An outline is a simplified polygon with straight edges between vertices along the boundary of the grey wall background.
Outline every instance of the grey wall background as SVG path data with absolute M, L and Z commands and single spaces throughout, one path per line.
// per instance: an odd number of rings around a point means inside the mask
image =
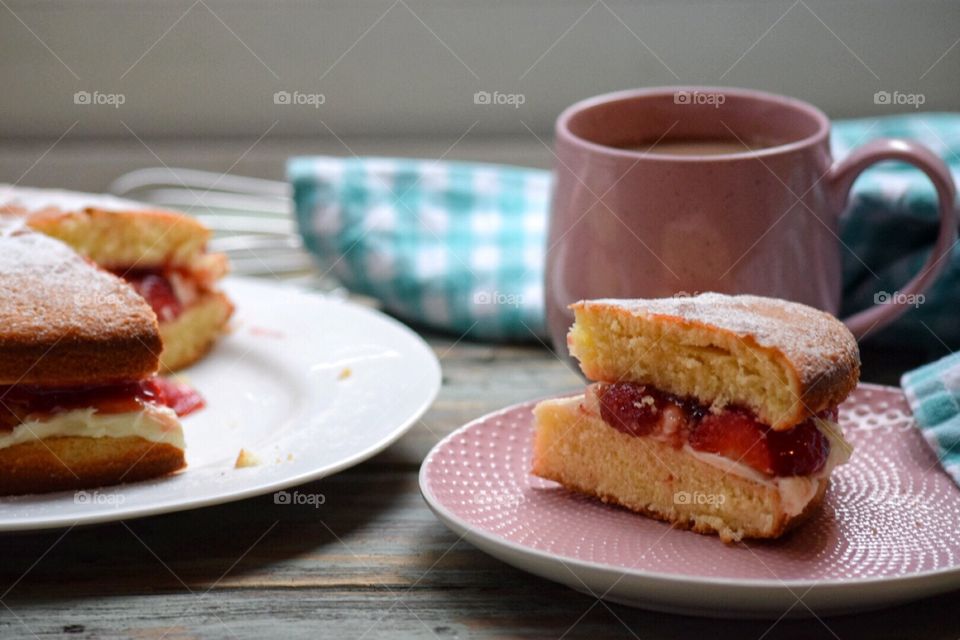
M 877 90 L 924 93 L 926 110 L 960 109 L 960 4 L 954 0 L 771 1 L 521 0 L 516 2 L 460 0 L 376 0 L 301 2 L 286 0 L 8 0 L 0 10 L 0 133 L 6 138 L 56 138 L 77 121 L 71 136 L 131 136 L 124 123 L 140 137 L 257 135 L 276 122 L 270 136 L 331 136 L 355 136 L 460 134 L 476 121 L 475 134 L 497 134 L 548 131 L 557 113 L 567 104 L 592 94 L 629 87 L 684 83 L 739 85 L 786 93 L 812 101 L 836 117 L 910 110 L 909 106 L 875 105 L 872 97 Z M 117 108 L 73 104 L 73 94 L 80 90 L 123 94 L 126 103 Z M 521 108 L 474 105 L 473 96 L 479 90 L 524 94 Z M 275 91 L 322 93 L 326 102 L 319 107 L 273 104 Z
M 568 104 L 590 95 L 624 88 L 684 83 L 749 86 L 792 95 L 817 103 L 834 118 L 913 111 L 912 106 L 874 104 L 875 91 L 923 95 L 925 110 L 960 110 L 960 3 L 955 0 L 514 0 L 321 0 L 3 0 L 0 9 L 0 181 L 101 190 L 118 174 L 141 166 L 184 166 L 282 179 L 284 158 L 296 153 L 383 154 L 510 162 L 550 167 L 550 133 L 555 116 Z M 522 95 L 522 106 L 474 104 L 477 91 Z M 277 91 L 323 96 L 323 105 L 274 104 Z M 76 104 L 76 91 L 92 95 L 124 104 Z

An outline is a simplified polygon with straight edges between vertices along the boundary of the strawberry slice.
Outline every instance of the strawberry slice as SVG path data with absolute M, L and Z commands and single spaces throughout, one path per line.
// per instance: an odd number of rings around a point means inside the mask
M 155 377 L 144 383 L 149 386 L 155 401 L 172 409 L 179 417 L 183 417 L 205 407 L 205 401 L 201 395 L 187 384 L 159 377 Z
M 613 383 L 608 385 L 602 385 L 598 391 L 601 417 L 608 424 L 619 431 L 634 436 L 641 436 L 649 434 L 660 420 L 660 411 L 664 401 L 660 394 L 645 386 L 631 383 Z
M 744 411 L 733 410 L 718 414 L 707 414 L 689 436 L 689 443 L 694 450 L 716 454 L 749 466 L 763 473 L 770 475 L 774 475 L 774 458 L 768 444 L 764 428 L 754 418 Z
M 817 428 L 811 419 L 786 431 L 768 431 L 767 436 L 768 445 L 774 458 L 774 468 L 779 476 L 801 476 L 813 474 L 822 469 L 830 453 L 830 443 L 826 436 Z
M 704 417 L 691 434 L 689 440 L 692 449 L 716 454 L 747 465 L 765 474 L 776 476 L 803 476 L 813 474 L 822 468 L 829 453 L 829 442 L 824 434 L 810 420 L 785 431 L 774 431 L 759 422 L 748 412 L 735 409 L 719 414 L 710 414 Z

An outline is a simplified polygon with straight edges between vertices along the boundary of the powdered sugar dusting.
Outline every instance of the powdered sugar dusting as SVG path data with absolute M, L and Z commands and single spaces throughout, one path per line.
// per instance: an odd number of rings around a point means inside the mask
M 67 335 L 80 338 L 127 331 L 141 316 L 151 317 L 149 307 L 124 281 L 96 267 L 59 241 L 18 227 L 13 224 L 5 224 L 0 229 L 0 288 L 4 293 L 0 311 L 0 324 L 3 328 L 4 341 L 18 342 L 57 339 Z M 137 326 L 142 329 L 142 319 Z
M 21 213 L 30 213 L 45 210 L 56 210 L 64 212 L 72 212 L 83 211 L 89 208 L 108 211 L 118 211 L 145 210 L 150 207 L 142 203 L 105 194 L 93 194 L 64 190 L 34 188 L 0 184 L 0 210 Z
M 9 236 L 17 233 L 21 233 L 28 229 L 24 218 L 18 217 L 0 216 L 0 236 Z
M 586 309 L 597 306 L 619 308 L 633 315 L 671 317 L 717 329 L 734 333 L 745 342 L 780 351 L 790 359 L 804 381 L 812 381 L 821 373 L 827 363 L 842 363 L 858 367 L 859 353 L 856 340 L 844 324 L 828 313 L 800 304 L 779 299 L 749 295 L 734 296 L 716 293 L 704 293 L 696 296 L 654 299 L 623 300 L 619 299 L 601 299 L 582 302 Z

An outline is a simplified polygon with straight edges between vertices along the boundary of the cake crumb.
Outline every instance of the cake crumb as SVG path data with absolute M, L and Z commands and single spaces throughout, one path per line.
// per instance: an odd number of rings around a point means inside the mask
M 238 469 L 258 466 L 261 464 L 261 460 L 253 453 L 245 449 L 241 448 L 241 449 L 238 455 L 234 466 Z
M 338 380 L 344 380 L 348 378 L 352 375 L 352 369 L 348 367 L 344 367 L 338 375 Z

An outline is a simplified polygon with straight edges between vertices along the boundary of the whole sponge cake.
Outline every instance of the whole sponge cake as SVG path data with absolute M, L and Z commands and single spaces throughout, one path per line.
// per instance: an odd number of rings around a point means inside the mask
M 140 203 L 107 195 L 0 185 L 0 218 L 19 219 L 32 229 L 63 241 L 80 254 L 127 280 L 150 304 L 158 316 L 163 348 L 160 364 L 165 371 L 174 371 L 190 365 L 203 356 L 225 332 L 234 307 L 227 296 L 217 288 L 217 282 L 229 270 L 226 255 L 205 251 L 211 232 L 196 219 L 179 212 L 149 207 Z
M 0 308 L 0 385 L 41 383 L 51 385 L 85 384 L 91 380 L 122 380 L 143 378 L 157 370 L 157 356 L 162 348 L 155 316 L 148 304 L 120 278 L 96 268 L 61 242 L 26 230 L 0 229 L 0 289 L 5 299 Z
M 590 379 L 607 381 L 642 380 L 678 396 L 693 396 L 706 403 L 721 408 L 731 403 L 749 407 L 772 429 L 786 429 L 836 405 L 854 389 L 859 377 L 859 352 L 855 340 L 845 326 L 829 314 L 800 304 L 760 296 L 707 293 L 696 296 L 646 300 L 592 300 L 572 304 L 576 321 L 568 336 L 569 351 L 578 358 L 584 374 Z
M 580 396 L 542 401 L 534 409 L 536 429 L 531 472 L 565 487 L 698 532 L 717 534 L 726 542 L 750 538 L 776 538 L 808 517 L 824 499 L 833 469 L 849 460 L 852 451 L 837 423 L 837 406 L 857 384 L 860 363 L 856 342 L 844 325 L 830 315 L 798 304 L 760 297 L 705 294 L 693 298 L 650 300 L 592 300 L 574 304 L 575 322 L 568 335 L 570 350 L 592 382 Z

